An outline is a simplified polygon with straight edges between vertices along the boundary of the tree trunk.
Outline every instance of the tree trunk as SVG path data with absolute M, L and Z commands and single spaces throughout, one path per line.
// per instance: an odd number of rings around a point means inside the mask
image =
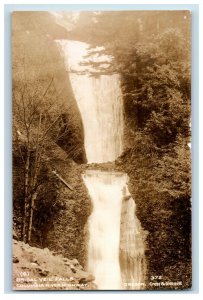
M 29 196 L 28 191 L 29 183 L 29 179 L 30 161 L 30 150 L 28 145 L 27 154 L 25 165 L 25 173 L 24 190 L 24 211 L 23 224 L 23 228 L 22 237 L 24 242 L 27 243 L 27 228 L 28 224 L 29 208 Z
M 35 201 L 37 197 L 37 193 L 36 191 L 33 195 L 32 193 L 31 200 L 30 214 L 29 219 L 28 234 L 28 242 L 29 244 L 31 240 L 32 230 L 33 216 Z
M 40 166 L 42 150 L 43 147 L 42 144 L 40 146 L 40 141 L 39 137 L 41 128 L 41 124 L 42 116 L 40 113 L 40 117 L 39 119 L 37 135 L 36 148 L 35 158 L 34 167 L 34 172 L 31 186 L 31 190 L 30 209 L 29 217 L 28 232 L 28 243 L 30 243 L 31 239 L 32 231 L 33 215 L 34 207 L 37 196 L 37 189 L 36 184 L 37 186 L 37 180 Z

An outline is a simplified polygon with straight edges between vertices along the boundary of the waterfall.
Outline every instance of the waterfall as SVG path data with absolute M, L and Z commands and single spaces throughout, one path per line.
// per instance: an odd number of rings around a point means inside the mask
M 128 190 L 128 178 L 127 174 L 119 172 L 108 172 L 97 170 L 87 170 L 82 177 L 87 188 L 93 204 L 93 211 L 88 221 L 89 231 L 88 260 L 88 269 L 96 278 L 95 282 L 100 290 L 133 289 L 142 289 L 144 285 L 145 268 L 144 253 L 144 244 L 145 234 L 135 213 L 136 208 L 135 203 Z M 118 74 L 108 75 L 101 75 L 92 67 L 86 65 L 89 45 L 81 42 L 73 41 L 61 40 L 57 42 L 64 58 L 68 70 L 72 88 L 80 111 L 84 127 L 85 141 L 85 147 L 88 163 L 101 163 L 114 161 L 122 152 L 123 148 L 123 109 L 121 92 L 119 78 Z M 94 54 L 93 62 L 102 62 L 104 68 L 109 62 L 112 58 L 105 55 Z M 97 75 L 91 76 L 92 71 Z M 98 51 L 102 49 L 97 48 Z
M 121 285 L 121 275 L 119 261 L 120 230 L 122 199 L 122 189 L 126 184 L 126 175 L 121 173 L 116 173 L 97 171 L 87 171 L 83 177 L 90 194 L 93 204 L 94 209 L 89 221 L 90 234 L 89 247 L 89 254 L 88 267 L 91 272 L 93 272 L 96 278 L 96 282 L 100 289 L 120 289 Z
M 90 76 L 90 71 L 95 71 L 93 67 L 85 67 L 81 64 L 86 62 L 85 58 L 84 58 L 88 51 L 88 45 L 81 42 L 63 40 L 59 42 L 62 49 L 65 54 L 65 60 L 68 69 L 72 87 L 81 115 L 83 123 L 85 136 L 85 146 L 88 163 L 101 163 L 109 161 L 114 161 L 122 152 L 123 120 L 122 98 L 118 74 L 108 75 Z M 101 57 L 96 55 L 94 61 L 108 61 L 109 57 L 102 55 Z

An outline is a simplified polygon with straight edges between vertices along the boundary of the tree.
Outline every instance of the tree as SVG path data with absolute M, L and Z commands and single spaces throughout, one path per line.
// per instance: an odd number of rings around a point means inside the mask
M 46 155 L 46 147 L 52 142 L 57 140 L 62 134 L 60 124 L 62 108 L 58 100 L 59 96 L 54 85 L 54 79 L 53 77 L 46 80 L 33 82 L 25 79 L 18 80 L 18 84 L 13 84 L 13 105 L 14 127 L 16 128 L 18 149 L 20 153 L 24 167 L 24 214 L 22 235 L 25 242 L 30 242 L 31 238 L 33 213 L 35 202 L 40 186 L 38 180 L 41 164 Z
M 14 195 L 13 199 L 14 207 L 14 218 L 19 226 L 18 230 L 22 229 L 22 237 L 26 241 L 31 240 L 32 218 L 35 206 L 30 203 L 37 203 L 40 198 L 39 194 L 43 188 L 43 178 L 47 181 L 47 174 L 43 174 L 45 169 L 50 170 L 49 162 L 52 156 L 56 155 L 57 149 L 63 148 L 64 160 L 68 157 L 76 162 L 81 163 L 85 161 L 83 128 L 79 112 L 70 84 L 64 64 L 63 57 L 61 56 L 55 39 L 67 37 L 67 31 L 63 28 L 55 23 L 51 14 L 40 12 L 17 12 L 12 15 L 12 57 L 13 103 L 13 143 Z M 24 187 L 18 181 L 23 175 Z M 20 162 L 24 168 L 22 172 Z M 51 199 L 47 199 L 48 204 Z M 50 203 L 50 208 L 53 204 L 54 203 Z
M 131 125 L 137 130 L 143 130 L 152 137 L 155 143 L 159 146 L 165 145 L 175 141 L 177 135 L 181 134 L 188 139 L 190 132 L 189 128 L 190 106 L 190 82 L 189 45 L 185 44 L 183 48 L 185 38 L 178 30 L 168 30 L 159 36 L 157 36 L 154 43 L 138 45 L 132 49 L 127 61 L 123 62 L 123 67 L 121 71 L 122 77 L 122 85 L 123 89 L 126 113 L 132 121 Z

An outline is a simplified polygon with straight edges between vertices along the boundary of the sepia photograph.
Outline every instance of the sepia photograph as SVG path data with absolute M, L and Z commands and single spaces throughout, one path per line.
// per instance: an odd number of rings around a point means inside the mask
M 12 278 L 13 290 L 116 291 L 188 290 L 192 288 L 192 269 L 191 226 L 192 222 L 191 161 L 191 12 L 187 10 L 152 10 L 68 11 L 12 11 L 12 139 L 13 203 Z

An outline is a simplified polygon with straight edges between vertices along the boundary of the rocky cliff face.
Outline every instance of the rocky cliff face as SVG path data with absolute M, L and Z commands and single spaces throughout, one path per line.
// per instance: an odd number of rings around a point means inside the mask
M 60 53 L 55 40 L 68 38 L 68 34 L 67 30 L 55 23 L 52 15 L 47 12 L 14 12 L 12 16 L 12 57 L 13 61 L 12 78 L 12 85 L 13 95 L 17 95 L 17 93 L 25 84 L 27 87 L 27 95 L 25 99 L 30 99 L 33 92 L 35 96 L 33 104 L 48 86 L 45 102 L 47 110 L 52 100 L 53 110 L 51 114 L 54 116 L 54 109 L 60 115 L 59 122 L 54 123 L 52 127 L 52 133 L 60 127 L 57 138 L 55 135 L 54 141 L 77 163 L 86 163 L 86 157 L 84 147 L 84 135 L 82 122 L 80 114 L 65 67 L 63 58 Z M 16 116 L 18 113 L 13 108 L 13 125 L 14 133 L 18 130 L 23 131 L 21 124 Z M 53 134 L 49 133 L 50 138 L 53 139 Z M 50 122 L 55 121 L 50 118 Z
M 135 214 L 136 206 L 134 201 L 131 196 L 127 196 L 123 198 L 121 216 L 120 239 L 120 264 L 122 277 L 122 281 L 126 289 L 141 289 L 145 288 L 145 282 L 146 264 L 144 256 L 145 246 L 145 240 L 147 232 L 142 229 L 140 221 L 137 218 Z
M 82 266 L 78 262 L 75 258 L 71 260 L 61 255 L 56 255 L 56 253 L 51 251 L 47 248 L 42 249 L 34 247 L 28 245 L 15 239 L 13 241 L 13 289 L 16 290 L 93 290 L 98 289 L 94 283 L 95 278 L 90 274 L 84 271 Z

